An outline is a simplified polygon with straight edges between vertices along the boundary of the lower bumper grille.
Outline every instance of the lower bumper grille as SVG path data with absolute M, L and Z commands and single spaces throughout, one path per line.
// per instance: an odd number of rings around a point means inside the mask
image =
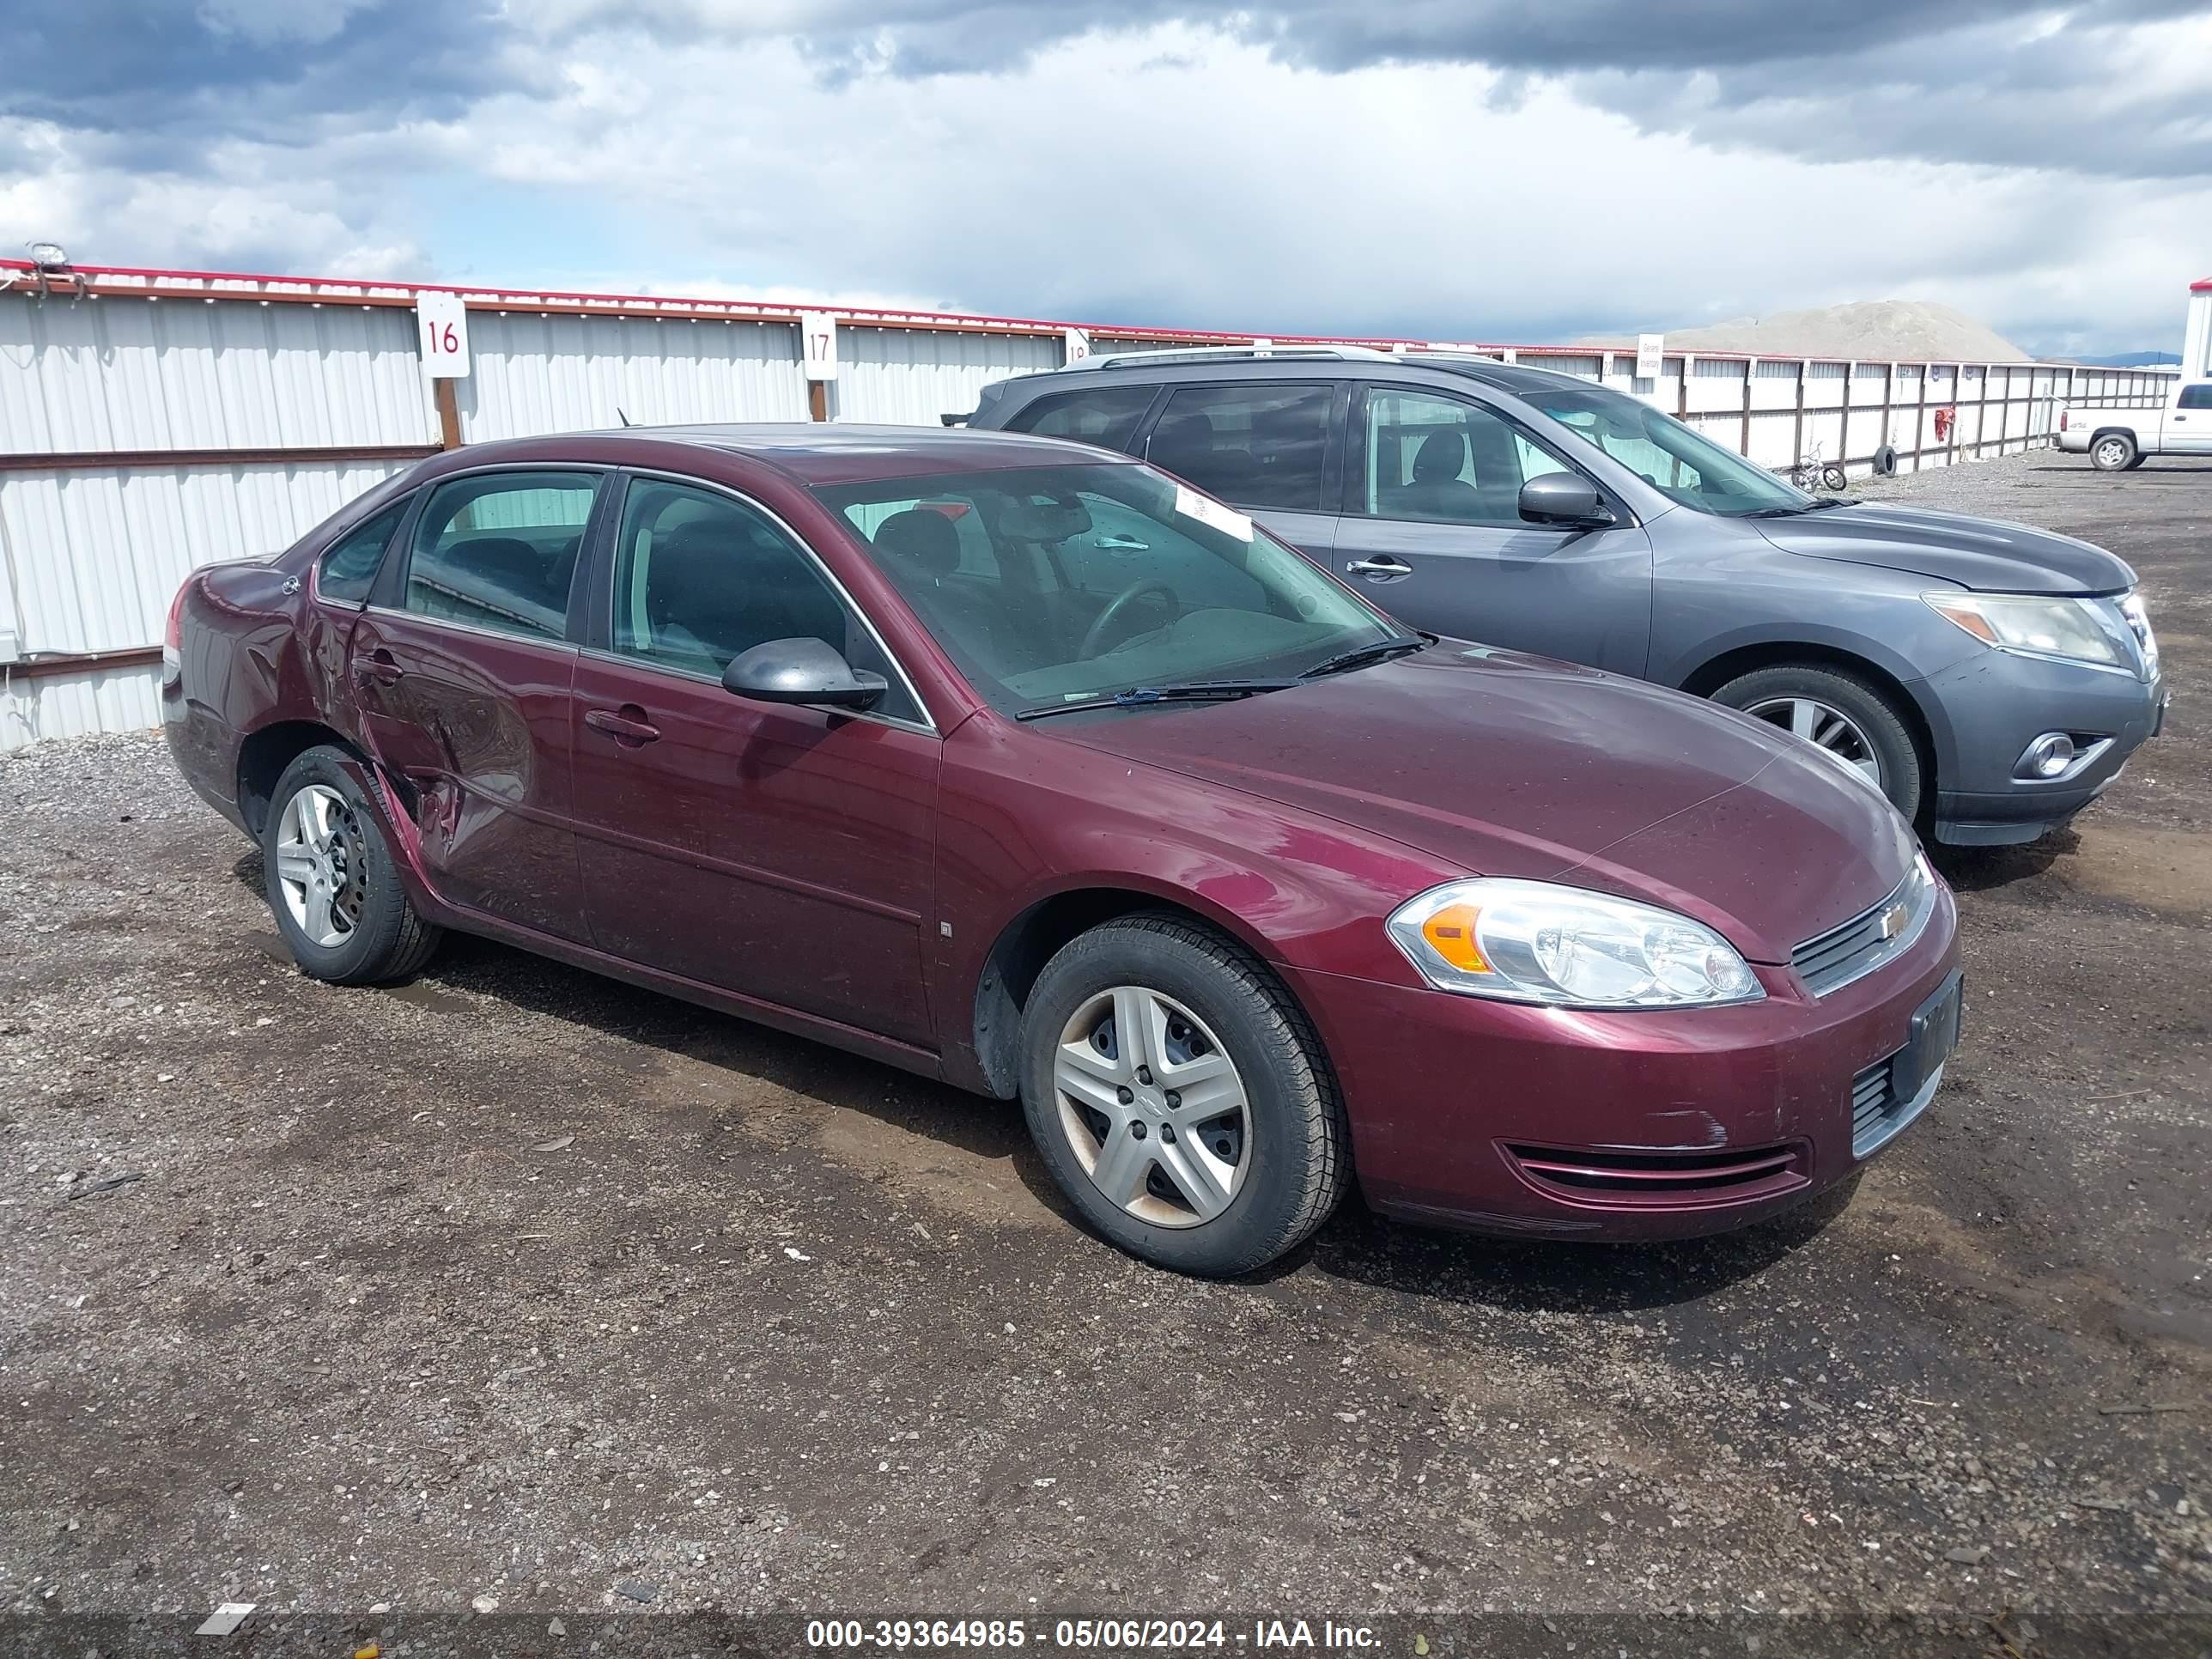
M 1856 1075 L 1851 1086 L 1851 1121 L 1853 1157 L 1861 1160 L 1871 1155 L 1917 1117 L 1931 1100 L 1941 1077 L 1941 1067 L 1923 1085 L 1917 1097 L 1900 1098 L 1894 1087 L 1895 1054 L 1872 1064 Z
M 1614 1207 L 1678 1208 L 1750 1201 L 1785 1194 L 1808 1185 L 1807 1150 L 1802 1142 L 1753 1148 L 1692 1152 L 1618 1149 L 1556 1148 L 1510 1143 L 1503 1149 L 1522 1177 L 1549 1195 L 1575 1202 Z

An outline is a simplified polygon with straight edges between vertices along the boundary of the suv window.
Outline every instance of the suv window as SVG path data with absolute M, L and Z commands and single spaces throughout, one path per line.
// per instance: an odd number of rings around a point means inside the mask
M 2212 410 L 2212 382 L 2188 386 L 2184 388 L 2178 401 L 2178 408 L 2190 410 Z
M 1566 470 L 1564 465 L 1499 416 L 1477 405 L 1429 393 L 1371 387 L 1366 396 L 1358 510 L 1370 518 L 1520 528 L 1519 491 L 1528 477 Z
M 1285 386 L 1273 382 L 1181 387 L 1173 392 L 1147 441 L 1146 459 L 1212 494 L 1232 503 L 1310 512 L 1322 510 L 1322 479 L 1334 393 L 1328 385 Z
M 884 675 L 890 687 L 874 712 L 915 721 L 923 717 L 873 635 L 850 610 L 814 559 L 763 513 L 719 492 L 640 479 L 629 486 L 617 537 L 611 637 L 614 652 L 659 666 L 719 680 L 732 659 L 755 646 L 775 640 L 813 637 L 837 648 L 854 666 Z
M 361 605 L 367 599 L 386 549 L 406 510 L 404 498 L 343 536 L 323 552 L 317 567 L 316 592 L 322 599 L 339 604 Z
M 558 640 L 565 637 L 570 586 L 597 486 L 595 475 L 530 471 L 455 479 L 436 489 L 416 526 L 404 588 L 404 608 L 410 611 L 527 637 Z
M 1157 392 L 1154 386 L 1121 386 L 1096 387 L 1042 398 L 1021 410 L 1006 423 L 1007 429 L 1082 442 L 1116 450 L 1127 450 Z

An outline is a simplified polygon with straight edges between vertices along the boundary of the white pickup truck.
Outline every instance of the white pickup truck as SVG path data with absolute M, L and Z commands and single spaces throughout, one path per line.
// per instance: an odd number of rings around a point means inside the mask
M 2135 468 L 2153 454 L 2212 456 L 2212 380 L 2178 380 L 2164 406 L 2154 409 L 2063 405 L 2058 413 L 2057 447 L 2069 453 L 2087 453 L 2097 470 L 2115 471 Z

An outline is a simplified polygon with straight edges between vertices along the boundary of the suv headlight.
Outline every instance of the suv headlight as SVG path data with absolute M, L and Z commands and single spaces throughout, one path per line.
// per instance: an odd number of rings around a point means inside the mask
M 1658 908 L 1567 886 L 1534 881 L 1477 878 L 1444 884 L 1410 899 L 1392 914 L 1386 923 L 1391 937 L 1430 985 L 1439 989 L 1510 1001 L 1589 1008 L 1641 1008 L 1729 1004 L 1761 1000 L 1765 989 L 1739 953 L 1714 931 L 1687 918 Z
M 2122 617 L 2136 637 L 2142 659 L 2146 678 L 2156 678 L 2160 660 L 2159 647 L 2145 607 L 2138 592 L 2131 590 L 2118 602 Z
M 1939 614 L 1984 644 L 2014 652 L 2134 671 L 2122 640 L 2101 623 L 2091 602 L 2069 598 L 1943 592 L 1924 594 L 1923 600 Z

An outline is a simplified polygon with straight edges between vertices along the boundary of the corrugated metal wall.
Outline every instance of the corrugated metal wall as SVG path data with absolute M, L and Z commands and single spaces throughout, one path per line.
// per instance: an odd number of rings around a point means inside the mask
M 809 410 L 795 325 L 743 321 L 471 311 L 469 319 L 471 374 L 456 385 L 465 441 L 613 428 L 623 422 L 652 425 L 726 421 L 805 420 Z
M 1060 338 L 1010 334 L 841 326 L 839 331 L 839 376 L 834 386 L 831 409 L 834 418 L 848 421 L 936 426 L 946 412 L 964 415 L 975 408 L 982 386 L 1012 375 L 1058 368 L 1063 358 Z
M 148 291 L 92 298 L 0 294 L 0 642 L 21 657 L 140 652 L 158 642 L 169 598 L 196 564 L 280 550 L 362 490 L 439 443 L 439 416 L 417 357 L 414 315 L 403 290 L 251 278 L 205 278 L 205 291 L 149 298 L 158 273 L 139 273 Z M 596 311 L 557 296 L 507 303 L 470 296 L 471 374 L 455 386 L 464 441 L 639 423 L 805 420 L 809 404 L 793 322 L 709 312 L 714 302 L 616 301 Z M 1765 465 L 1782 469 L 1804 453 L 1863 458 L 1886 441 L 1926 466 L 2043 441 L 2057 401 L 2144 398 L 2166 379 L 2131 371 L 1804 362 L 1668 355 L 1656 378 L 1636 379 L 1633 354 L 1552 350 L 1497 351 L 1638 394 Z M 973 408 L 985 383 L 1060 364 L 1059 325 L 872 315 L 839 325 L 840 374 L 827 392 L 833 419 L 927 425 Z M 77 665 L 28 678 L 0 651 L 0 750 L 45 738 L 153 724 L 157 672 L 143 663 Z M 1188 348 L 1188 337 L 1093 333 L 1094 351 Z M 1949 444 L 1937 447 L 1931 406 L 1960 405 Z

